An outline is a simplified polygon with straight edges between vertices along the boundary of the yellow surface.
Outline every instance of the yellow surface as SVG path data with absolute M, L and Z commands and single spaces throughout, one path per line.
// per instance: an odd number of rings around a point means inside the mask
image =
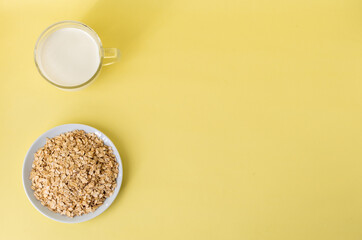
M 360 0 L 198 0 L 46 1 L 0 0 L 0 67 L 0 148 L 1 156 L 0 179 L 0 239 L 125 239 L 129 240 L 162 239 L 302 240 L 362 240 L 362 40 L 362 4 Z M 88 222 L 72 225 L 55 222 L 41 215 L 26 198 L 21 181 L 23 159 L 32 142 L 47 129 L 66 123 L 81 123 L 93 126 L 107 134 L 116 144 L 124 162 L 124 182 L 116 201 L 105 213 Z M 78 92 L 62 92 L 40 78 L 33 61 L 33 47 L 41 31 L 52 23 L 66 19 L 77 20 L 88 24 L 98 32 L 105 46 L 120 48 L 123 53 L 121 63 L 104 68 L 98 80 L 88 88 Z

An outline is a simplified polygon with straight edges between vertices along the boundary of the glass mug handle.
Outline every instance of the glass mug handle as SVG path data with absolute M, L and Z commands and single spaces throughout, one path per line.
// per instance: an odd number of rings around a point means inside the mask
M 104 48 L 103 51 L 104 51 L 103 58 L 103 62 L 102 66 L 105 66 L 110 65 L 119 61 L 120 59 L 120 50 L 116 48 Z

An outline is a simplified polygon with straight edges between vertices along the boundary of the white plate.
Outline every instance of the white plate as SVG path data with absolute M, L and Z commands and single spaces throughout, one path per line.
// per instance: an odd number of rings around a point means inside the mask
M 25 158 L 23 168 L 23 185 L 28 198 L 34 207 L 40 212 L 44 215 L 56 221 L 67 223 L 77 223 L 86 221 L 91 219 L 97 216 L 106 210 L 112 203 L 116 197 L 120 189 L 122 181 L 123 172 L 121 159 L 119 154 L 115 146 L 109 138 L 104 134 L 98 130 L 92 127 L 86 125 L 80 124 L 65 124 L 51 129 L 40 136 L 32 145 L 28 151 Z M 71 218 L 61 214 L 50 211 L 46 206 L 41 205 L 40 201 L 35 198 L 34 192 L 31 188 L 31 181 L 29 178 L 32 165 L 34 158 L 34 153 L 40 148 L 44 146 L 46 142 L 46 138 L 51 138 L 66 132 L 77 130 L 83 130 L 86 132 L 95 133 L 99 138 L 103 140 L 106 145 L 111 146 L 114 153 L 119 164 L 119 173 L 117 179 L 117 185 L 112 196 L 108 197 L 103 204 L 92 213 L 85 214 Z

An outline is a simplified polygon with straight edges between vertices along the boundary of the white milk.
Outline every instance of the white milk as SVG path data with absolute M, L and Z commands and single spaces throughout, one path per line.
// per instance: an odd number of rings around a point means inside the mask
M 52 33 L 47 37 L 39 50 L 39 66 L 42 70 L 43 74 L 50 80 L 57 84 L 64 86 L 74 86 L 79 85 L 89 80 L 96 72 L 99 66 L 100 58 L 99 48 L 97 42 L 86 32 L 80 29 L 74 28 L 63 28 Z

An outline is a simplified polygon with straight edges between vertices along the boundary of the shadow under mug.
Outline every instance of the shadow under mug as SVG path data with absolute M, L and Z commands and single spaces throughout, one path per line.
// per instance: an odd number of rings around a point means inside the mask
M 74 21 L 62 21 L 54 24 L 50 26 L 42 32 L 36 43 L 34 51 L 34 57 L 36 66 L 39 72 L 43 78 L 53 85 L 63 90 L 68 90 L 70 91 L 75 90 L 79 90 L 84 88 L 94 81 L 99 74 L 102 67 L 103 66 L 109 65 L 119 61 L 120 59 L 120 53 L 119 49 L 115 48 L 104 48 L 100 39 L 96 32 L 88 26 L 80 22 Z M 49 36 L 56 31 L 65 28 L 74 28 L 79 29 L 87 33 L 97 43 L 99 52 L 99 65 L 96 71 L 92 77 L 88 80 L 80 84 L 68 86 L 57 83 L 48 77 L 44 70 L 42 66 L 40 52 L 39 52 L 42 46 Z

